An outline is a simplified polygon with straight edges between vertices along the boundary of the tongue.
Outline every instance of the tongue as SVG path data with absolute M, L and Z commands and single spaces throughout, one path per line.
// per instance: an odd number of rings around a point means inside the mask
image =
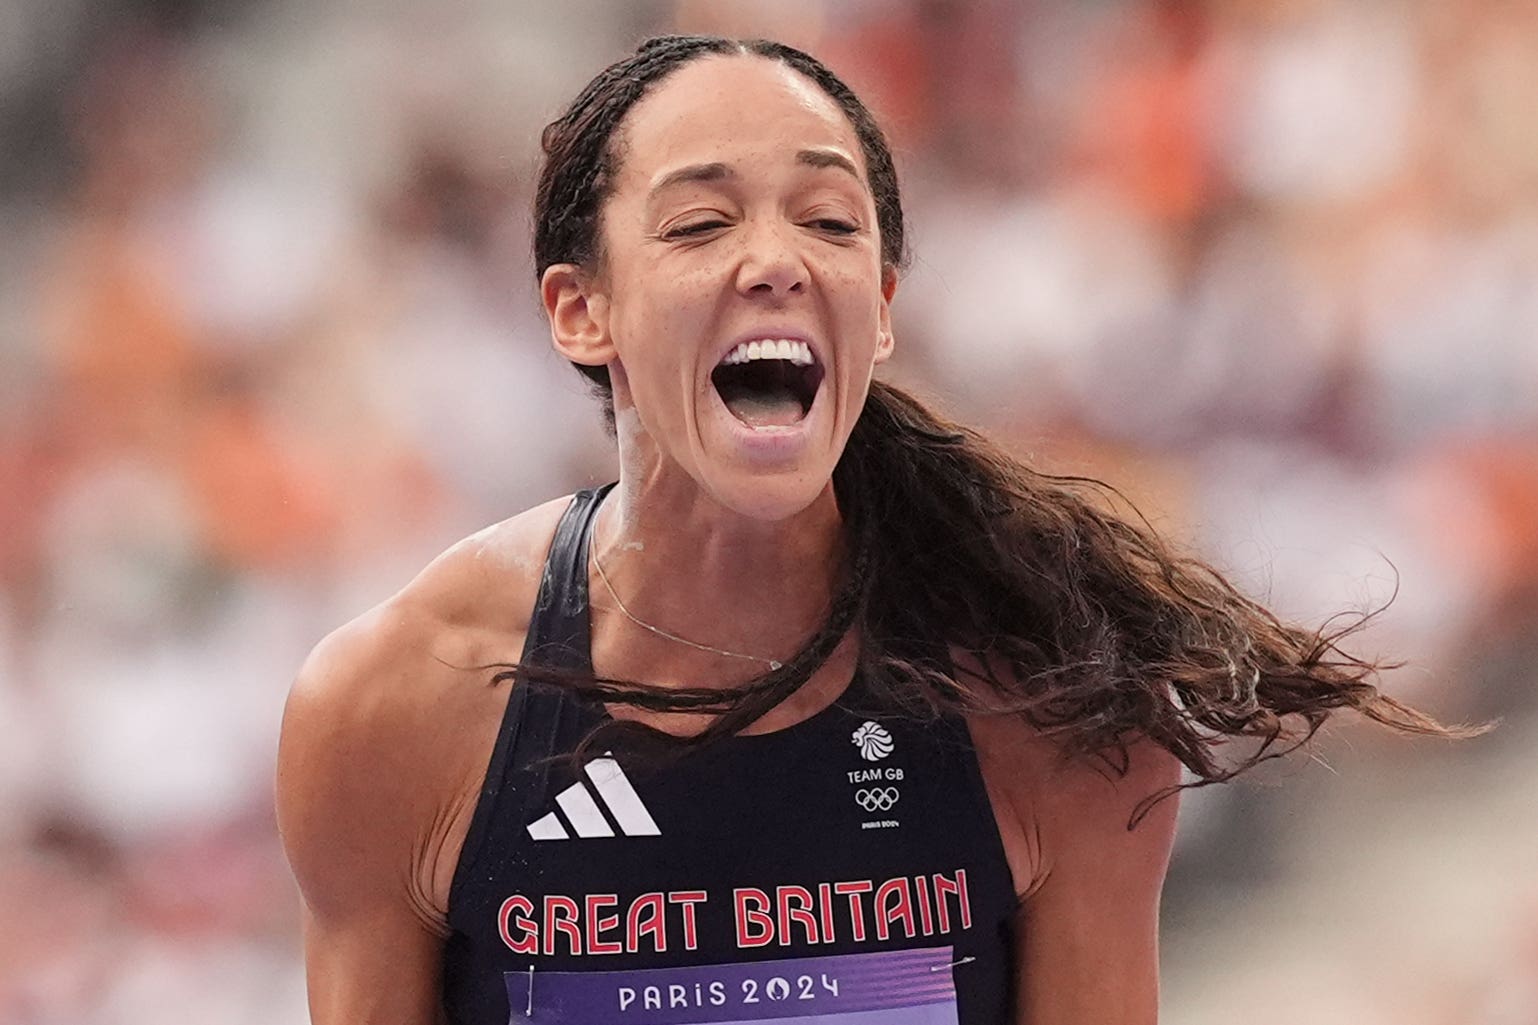
M 743 392 L 725 400 L 728 408 L 741 422 L 753 427 L 788 426 L 800 422 L 805 415 L 800 402 L 790 390 L 775 390 Z

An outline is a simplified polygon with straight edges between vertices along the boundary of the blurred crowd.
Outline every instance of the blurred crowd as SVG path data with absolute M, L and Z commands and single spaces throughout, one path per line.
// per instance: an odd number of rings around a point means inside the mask
M 1348 728 L 1330 781 L 1297 767 L 1285 787 L 1193 793 L 1168 897 L 1171 1021 L 1223 1020 L 1495 1025 L 1538 1022 L 1538 817 L 1532 810 L 1538 600 L 1538 5 L 1522 0 L 730 0 L 407 3 L 13 0 L 0 13 L 0 1024 L 109 1025 L 178 1019 L 245 1025 L 305 1021 L 295 898 L 272 828 L 271 779 L 281 702 L 304 653 L 328 630 L 383 599 L 457 536 L 613 472 L 612 448 L 579 378 L 550 352 L 532 284 L 527 211 L 540 128 L 590 75 L 654 31 L 776 36 L 820 55 L 872 103 L 893 137 L 911 219 L 914 259 L 895 304 L 898 376 L 1047 469 L 1112 481 L 1155 523 L 1286 615 L 1308 621 L 1392 602 L 1358 642 L 1408 664 L 1385 687 L 1450 721 L 1505 718 L 1495 734 L 1450 752 Z M 1315 970 L 1326 922 L 1299 932 L 1297 890 L 1349 894 L 1371 876 L 1404 904 L 1436 908 L 1442 946 L 1367 931 L 1355 938 L 1415 974 Z M 1432 929 L 1400 908 L 1375 920 Z

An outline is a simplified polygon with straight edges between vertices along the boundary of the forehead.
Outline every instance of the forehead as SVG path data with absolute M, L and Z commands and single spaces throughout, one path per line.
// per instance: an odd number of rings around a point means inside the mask
M 752 55 L 706 57 L 680 68 L 659 82 L 629 113 L 623 122 L 619 189 L 645 188 L 670 169 L 691 164 L 716 162 L 749 166 L 771 159 L 793 160 L 797 152 L 814 148 L 833 149 L 845 154 L 865 175 L 863 153 L 853 127 L 837 103 L 814 82 L 780 62 Z

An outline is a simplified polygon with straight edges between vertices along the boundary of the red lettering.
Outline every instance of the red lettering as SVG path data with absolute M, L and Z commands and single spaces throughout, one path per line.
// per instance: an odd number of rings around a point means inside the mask
M 754 888 L 739 888 L 734 890 L 734 900 L 737 944 L 740 949 L 764 946 L 774 939 L 774 921 L 768 912 L 770 904 L 768 896 L 764 891 Z M 749 933 L 750 926 L 759 928 L 758 933 Z M 748 907 L 750 901 L 759 905 L 756 909 Z
M 966 885 L 965 869 L 957 869 L 954 880 L 948 880 L 943 874 L 935 873 L 932 878 L 940 933 L 950 932 L 949 906 L 945 898 L 949 896 L 958 896 L 961 926 L 964 930 L 971 927 L 970 909 Z
M 697 930 L 694 905 L 707 901 L 707 893 L 702 890 L 693 890 L 689 891 L 673 891 L 668 894 L 668 902 L 682 904 L 685 949 L 692 951 L 698 948 Z
M 915 902 L 918 912 L 921 930 L 926 937 L 934 933 L 933 913 L 929 895 L 928 882 L 925 876 L 920 875 L 914 877 L 914 882 L 917 892 Z
M 823 941 L 819 938 L 817 920 L 811 909 L 813 901 L 810 891 L 800 886 L 781 886 L 776 889 L 777 912 L 780 945 L 787 946 L 792 942 L 791 929 L 792 922 L 800 923 L 804 928 L 808 944 L 816 944 Z M 793 901 L 799 903 L 799 907 L 792 906 Z
M 823 942 L 831 943 L 835 941 L 835 935 L 833 905 L 833 891 L 830 883 L 818 883 L 818 890 L 819 899 L 818 904 L 821 915 Z
M 861 894 L 869 893 L 873 888 L 873 882 L 866 880 L 834 883 L 834 889 L 837 894 L 849 896 L 853 931 L 852 935 L 855 942 L 864 941 L 866 934 L 863 919 L 863 906 L 860 898 Z
M 661 892 L 650 892 L 640 896 L 630 905 L 626 917 L 626 951 L 632 953 L 640 951 L 641 936 L 649 934 L 652 939 L 654 951 L 663 954 L 667 948 L 664 912 L 664 898 Z M 643 920 L 643 911 L 648 913 Z
M 906 937 L 913 938 L 915 931 L 908 877 L 897 877 L 884 882 L 877 891 L 873 900 L 876 916 L 876 932 L 878 940 L 889 939 L 889 926 L 894 921 L 901 920 Z M 890 900 L 895 895 L 897 900 Z
M 582 953 L 582 936 L 577 922 L 579 915 L 578 902 L 568 897 L 548 894 L 545 898 L 544 913 L 544 955 L 549 956 L 554 954 L 556 945 L 555 934 L 559 932 L 567 935 L 571 954 L 578 955 Z M 565 912 L 559 916 L 557 912 Z
M 599 938 L 602 932 L 617 928 L 619 923 L 619 915 L 602 916 L 601 908 L 617 906 L 618 898 L 616 894 L 596 894 L 585 897 L 585 923 L 587 931 L 587 953 L 592 954 L 613 954 L 622 953 L 624 948 L 620 941 L 606 941 Z
M 499 932 L 503 941 L 513 952 L 523 954 L 538 954 L 538 932 L 536 922 L 526 916 L 534 911 L 532 902 L 522 895 L 512 895 L 504 901 L 499 911 L 498 918 Z M 511 917 L 512 923 L 524 932 L 523 936 L 515 940 L 509 931 L 509 921 Z

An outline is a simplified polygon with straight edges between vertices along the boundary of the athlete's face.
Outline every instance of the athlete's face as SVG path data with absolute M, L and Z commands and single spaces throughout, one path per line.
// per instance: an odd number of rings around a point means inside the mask
M 744 56 L 703 58 L 674 72 L 631 110 L 614 142 L 619 168 L 602 217 L 603 266 L 584 282 L 578 345 L 562 344 L 561 311 L 547 272 L 545 295 L 562 353 L 583 362 L 609 366 L 620 424 L 656 464 L 645 472 L 682 472 L 720 504 L 761 520 L 781 519 L 805 508 L 824 491 L 868 392 L 872 371 L 892 351 L 889 306 L 896 276 L 883 266 L 876 213 L 858 137 L 839 107 L 811 81 L 776 61 Z

